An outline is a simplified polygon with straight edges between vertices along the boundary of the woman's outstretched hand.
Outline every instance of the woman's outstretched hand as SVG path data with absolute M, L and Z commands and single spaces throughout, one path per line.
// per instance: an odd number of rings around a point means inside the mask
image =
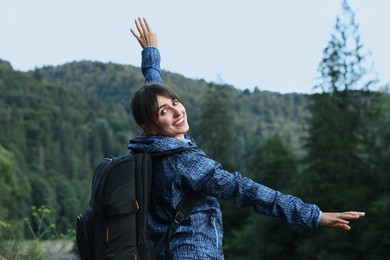
M 135 24 L 139 34 L 138 36 L 130 27 L 131 32 L 138 41 L 140 44 L 142 48 L 144 48 L 148 46 L 158 47 L 158 39 L 156 34 L 152 32 L 152 31 L 146 19 L 144 18 L 139 18 L 137 19 L 139 20 L 135 19 Z
M 350 230 L 351 228 L 349 225 L 349 221 L 357 219 L 364 216 L 366 214 L 363 212 L 350 211 L 348 212 L 337 213 L 323 212 L 322 217 L 320 221 L 320 225 L 324 226 L 340 228 L 344 230 Z

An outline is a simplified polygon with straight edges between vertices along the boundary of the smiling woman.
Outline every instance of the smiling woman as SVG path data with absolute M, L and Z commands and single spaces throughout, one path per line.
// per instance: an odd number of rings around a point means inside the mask
M 144 132 L 149 134 L 170 136 L 179 139 L 184 139 L 184 134 L 189 131 L 189 126 L 187 122 L 187 116 L 185 108 L 180 101 L 180 99 L 174 91 L 168 87 L 161 84 L 150 84 L 145 86 L 136 92 L 132 100 L 132 109 L 134 118 L 138 125 L 140 125 Z
M 144 130 L 144 134 L 131 139 L 128 146 L 130 150 L 137 152 L 153 152 L 157 153 L 177 149 L 187 148 L 184 152 L 165 157 L 153 162 L 151 201 L 149 212 L 148 225 L 152 246 L 154 247 L 168 228 L 170 221 L 175 217 L 175 210 L 182 199 L 193 191 L 198 192 L 200 197 L 192 211 L 173 234 L 165 252 L 165 259 L 224 259 L 223 246 L 222 247 L 223 235 L 222 215 L 217 198 L 234 200 L 238 207 L 252 207 L 256 213 L 283 218 L 289 223 L 314 228 L 322 225 L 350 230 L 349 221 L 363 216 L 364 212 L 354 212 L 332 213 L 322 212 L 317 205 L 304 203 L 301 199 L 291 195 L 286 195 L 241 176 L 238 172 L 231 173 L 223 169 L 221 164 L 207 157 L 205 153 L 198 147 L 188 134 L 189 128 L 186 116 L 186 111 L 179 98 L 172 89 L 162 84 L 160 69 L 160 56 L 157 46 L 157 36 L 153 33 L 146 20 L 140 18 L 135 21 L 138 33 L 131 31 L 143 48 L 142 55 L 142 71 L 145 77 L 145 84 L 135 94 L 132 101 L 133 116 L 140 127 Z M 159 256 L 163 257 L 163 249 Z

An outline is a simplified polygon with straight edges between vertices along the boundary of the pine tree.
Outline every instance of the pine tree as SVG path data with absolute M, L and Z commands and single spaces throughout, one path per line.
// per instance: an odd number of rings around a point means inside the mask
M 337 18 L 335 30 L 328 45 L 324 51 L 324 56 L 319 66 L 319 70 L 321 74 L 321 82 L 316 88 L 321 88 L 324 93 L 313 95 L 310 108 L 311 116 L 309 123 L 309 137 L 306 143 L 308 152 L 307 160 L 310 172 L 314 175 L 320 176 L 319 183 L 323 183 L 316 192 L 327 189 L 335 184 L 340 188 L 340 193 L 346 187 L 359 183 L 359 175 L 363 174 L 366 170 L 361 147 L 364 146 L 363 131 L 364 116 L 369 109 L 368 104 L 372 103 L 370 88 L 377 80 L 367 79 L 368 73 L 365 62 L 366 57 L 363 53 L 363 48 L 358 31 L 359 27 L 356 23 L 354 13 L 345 0 L 343 6 L 343 19 Z M 329 206 L 336 207 L 342 207 L 337 200 Z M 324 195 L 328 197 L 324 202 L 329 203 L 329 195 Z M 322 180 L 332 181 L 327 183 Z
M 306 142 L 307 153 L 304 177 L 305 182 L 301 184 L 300 195 L 306 199 L 315 202 L 325 211 L 365 210 L 368 204 L 364 202 L 368 195 L 367 183 L 370 173 L 367 161 L 367 152 L 366 147 L 369 142 L 367 132 L 368 116 L 371 112 L 374 97 L 370 90 L 377 80 L 371 78 L 366 62 L 368 55 L 364 50 L 359 33 L 359 27 L 355 20 L 355 15 L 346 0 L 342 4 L 343 14 L 336 21 L 335 31 L 323 53 L 323 58 L 319 66 L 320 77 L 321 82 L 315 87 L 323 92 L 313 95 L 310 107 L 311 117 L 309 121 L 309 136 Z M 344 234 L 327 232 L 309 241 L 301 241 L 301 246 L 298 251 L 311 248 L 311 255 L 314 251 L 327 258 L 342 257 L 346 250 L 351 250 L 350 256 L 355 257 L 362 253 L 362 249 L 354 246 L 355 240 L 352 233 L 347 239 Z M 336 240 L 341 243 L 327 243 Z

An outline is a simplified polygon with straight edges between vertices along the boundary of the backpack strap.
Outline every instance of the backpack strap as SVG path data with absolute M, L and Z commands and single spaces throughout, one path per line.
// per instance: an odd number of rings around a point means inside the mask
M 158 259 L 158 257 L 164 244 L 166 244 L 164 259 L 171 259 L 170 245 L 169 241 L 171 236 L 175 232 L 182 222 L 190 213 L 199 199 L 201 194 L 195 191 L 190 191 L 180 202 L 175 211 L 175 216 L 168 229 L 159 241 L 157 245 L 152 254 L 152 259 Z
M 173 233 L 175 232 L 182 222 L 190 213 L 199 199 L 201 194 L 201 193 L 194 191 L 190 191 L 179 203 L 175 211 L 175 214 L 173 220 L 170 225 L 167 231 L 165 232 L 155 248 L 153 249 L 152 254 L 152 259 L 158 259 L 160 253 L 164 245 L 166 244 L 164 259 L 171 259 L 170 245 L 169 241 Z M 148 154 L 153 158 L 160 158 L 172 155 L 194 149 L 191 147 L 183 147 L 177 149 L 160 152 L 149 152 Z

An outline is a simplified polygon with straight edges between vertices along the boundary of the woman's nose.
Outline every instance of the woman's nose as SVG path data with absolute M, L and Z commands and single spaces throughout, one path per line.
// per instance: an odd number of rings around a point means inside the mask
M 173 116 L 175 117 L 179 117 L 181 115 L 181 111 L 175 107 L 174 106 L 172 112 L 173 110 Z

